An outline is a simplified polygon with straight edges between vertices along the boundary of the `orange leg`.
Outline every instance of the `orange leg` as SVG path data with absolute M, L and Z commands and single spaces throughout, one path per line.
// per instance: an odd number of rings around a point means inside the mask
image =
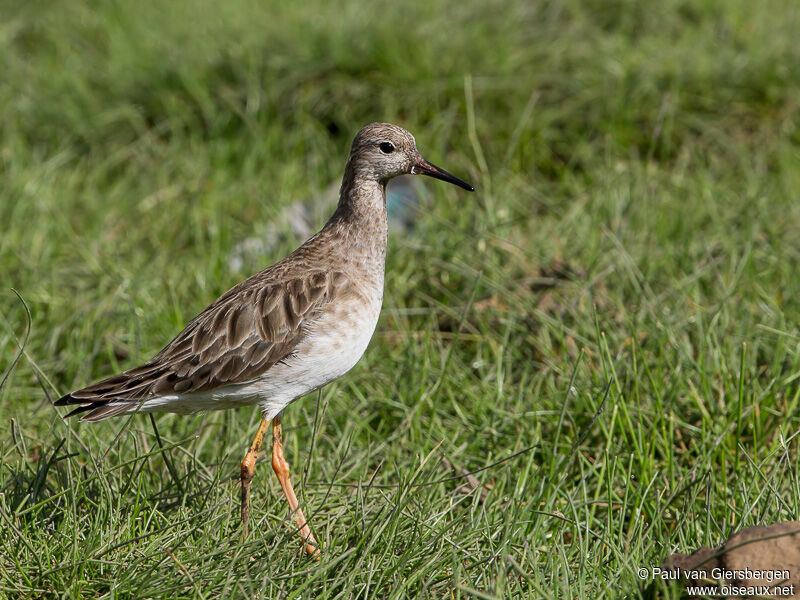
M 255 437 L 244 458 L 241 467 L 241 518 L 245 536 L 248 536 L 248 526 L 250 491 L 250 483 L 255 473 L 256 460 L 266 432 L 269 421 L 263 418 L 262 419 Z
M 281 417 L 279 415 L 273 419 L 273 443 L 272 466 L 279 481 L 284 494 L 294 515 L 300 534 L 303 539 L 306 553 L 312 556 L 318 556 L 320 550 L 303 514 L 289 478 L 290 470 L 288 462 L 284 458 L 282 444 Z

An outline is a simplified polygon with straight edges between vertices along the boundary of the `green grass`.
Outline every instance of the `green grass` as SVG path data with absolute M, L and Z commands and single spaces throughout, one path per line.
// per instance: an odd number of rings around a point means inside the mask
M 244 1 L 175 3 L 4 3 L 0 35 L 0 377 L 0 596 L 40 598 L 615 598 L 641 595 L 637 568 L 657 565 L 671 553 L 719 543 L 739 528 L 796 518 L 800 505 L 797 434 L 800 429 L 800 46 L 797 2 L 576 0 L 361 4 L 271 7 Z M 410 128 L 427 158 L 476 184 L 474 196 L 432 180 L 416 230 L 391 237 L 383 315 L 367 354 L 348 376 L 288 408 L 284 415 L 288 459 L 314 530 L 327 549 L 318 563 L 301 557 L 286 506 L 267 462 L 261 463 L 253 485 L 252 536 L 243 541 L 238 522 L 238 468 L 260 417 L 255 409 L 156 419 L 162 447 L 145 415 L 89 425 L 63 421 L 50 402 L 60 394 L 149 358 L 198 311 L 239 280 L 288 253 L 297 239 L 269 256 L 249 256 L 240 272 L 231 272 L 227 258 L 237 243 L 262 231 L 290 202 L 316 194 L 340 176 L 351 138 L 363 123 L 390 120 Z M 442 459 L 476 474 L 489 493 L 460 491 Z M 29 321 L 15 288 L 32 315 L 24 355 L 15 363 Z

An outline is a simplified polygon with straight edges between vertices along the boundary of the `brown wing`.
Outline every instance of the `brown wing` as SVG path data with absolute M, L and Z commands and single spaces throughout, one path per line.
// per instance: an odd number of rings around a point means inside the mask
M 265 281 L 258 274 L 230 290 L 191 321 L 183 331 L 147 363 L 68 394 L 57 401 L 56 405 L 82 405 L 67 416 L 89 411 L 81 420 L 98 420 L 126 412 L 135 404 L 152 397 L 208 391 L 228 384 L 250 382 L 260 377 L 274 365 L 292 355 L 296 347 L 304 338 L 308 324 L 325 304 L 346 292 L 350 284 L 341 272 L 314 272 L 299 278 L 281 281 Z

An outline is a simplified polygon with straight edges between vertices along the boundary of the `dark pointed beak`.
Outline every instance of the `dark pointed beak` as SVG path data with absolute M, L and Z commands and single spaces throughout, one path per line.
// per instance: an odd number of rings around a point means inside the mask
M 418 160 L 411 168 L 411 174 L 421 174 L 454 184 L 470 192 L 474 191 L 474 187 L 468 183 L 456 177 L 443 169 L 434 165 L 421 157 Z

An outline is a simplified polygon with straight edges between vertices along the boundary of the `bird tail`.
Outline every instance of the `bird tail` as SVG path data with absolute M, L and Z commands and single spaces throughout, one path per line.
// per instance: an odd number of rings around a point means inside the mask
M 140 403 L 128 400 L 98 399 L 92 400 L 73 396 L 78 392 L 73 392 L 62 397 L 54 403 L 57 406 L 63 406 L 80 405 L 66 415 L 65 418 L 81 415 L 79 421 L 98 421 L 128 412 L 136 407 Z
M 55 402 L 55 406 L 66 406 L 79 405 L 64 418 L 80 415 L 80 421 L 98 421 L 132 411 L 137 409 L 148 394 L 151 380 L 141 377 L 142 371 L 149 375 L 153 369 L 141 367 L 105 379 L 65 395 Z
M 80 421 L 97 421 L 134 411 L 140 408 L 143 401 L 151 395 L 153 386 L 157 384 L 168 369 L 165 365 L 147 363 L 146 364 L 107 378 L 64 396 L 55 402 L 55 406 L 66 406 L 79 405 L 64 418 L 80 415 Z

